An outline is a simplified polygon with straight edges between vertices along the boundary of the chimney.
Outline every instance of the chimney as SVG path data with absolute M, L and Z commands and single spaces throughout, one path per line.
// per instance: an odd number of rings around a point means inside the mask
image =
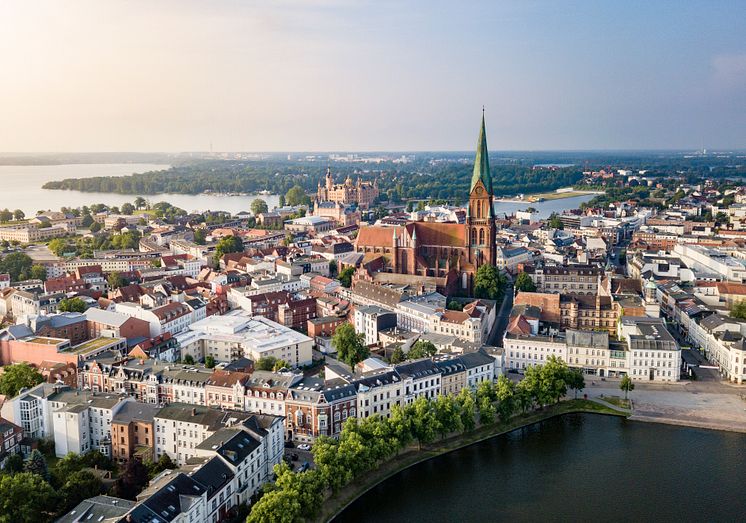
M 196 408 L 192 408 L 192 413 L 191 411 L 192 416 L 196 416 L 197 410 Z

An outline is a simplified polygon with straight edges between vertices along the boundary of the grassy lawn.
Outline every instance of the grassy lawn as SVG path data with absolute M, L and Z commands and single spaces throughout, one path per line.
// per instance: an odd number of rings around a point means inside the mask
M 557 416 L 572 413 L 592 413 L 619 416 L 624 416 L 619 412 L 600 404 L 581 399 L 567 401 L 525 414 L 519 414 L 507 421 L 478 427 L 474 431 L 464 434 L 456 434 L 423 446 L 421 450 L 414 444 L 393 458 L 381 464 L 378 469 L 371 472 L 364 478 L 356 478 L 353 482 L 328 497 L 323 504 L 320 516 L 315 521 L 327 522 L 360 496 L 379 483 L 399 472 L 413 465 L 439 455 Z
M 629 400 L 625 400 L 624 398 L 617 396 L 603 396 L 601 399 L 609 403 L 622 408 L 629 409 L 631 408 Z

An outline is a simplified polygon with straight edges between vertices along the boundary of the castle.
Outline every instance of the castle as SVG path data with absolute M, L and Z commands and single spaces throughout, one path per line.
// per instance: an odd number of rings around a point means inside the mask
M 321 202 L 329 201 L 346 205 L 356 203 L 360 209 L 368 209 L 379 195 L 377 181 L 372 182 L 362 182 L 359 177 L 356 183 L 348 176 L 344 183 L 335 185 L 331 171 L 328 167 L 325 179 L 325 184 L 323 185 L 319 182 L 317 190 L 317 195 L 316 199 Z
M 473 276 L 482 264 L 494 265 L 496 260 L 496 228 L 494 208 L 492 204 L 494 192 L 490 170 L 484 117 L 483 113 L 469 195 L 465 223 L 412 222 L 402 226 L 367 226 L 360 229 L 356 242 L 356 250 L 366 254 L 366 258 L 383 257 L 385 261 L 385 270 L 394 273 L 422 276 L 458 278 L 458 287 L 469 291 L 472 287 Z

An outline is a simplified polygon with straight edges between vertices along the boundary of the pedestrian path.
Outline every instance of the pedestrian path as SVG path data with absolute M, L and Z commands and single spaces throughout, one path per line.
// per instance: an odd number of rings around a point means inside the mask
M 596 397 L 589 397 L 588 400 L 604 406 L 616 411 L 627 414 L 632 414 L 632 410 L 621 407 L 618 406 Z

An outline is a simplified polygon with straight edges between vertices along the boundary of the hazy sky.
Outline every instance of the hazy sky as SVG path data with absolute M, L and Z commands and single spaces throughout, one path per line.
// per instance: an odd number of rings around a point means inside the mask
M 0 151 L 169 151 L 208 150 L 211 140 L 216 151 L 365 150 L 461 150 L 474 148 L 482 103 L 486 108 L 490 149 L 707 148 L 746 148 L 746 0 L 668 1 L 468 1 L 308 0 L 220 1 L 0 0 Z

